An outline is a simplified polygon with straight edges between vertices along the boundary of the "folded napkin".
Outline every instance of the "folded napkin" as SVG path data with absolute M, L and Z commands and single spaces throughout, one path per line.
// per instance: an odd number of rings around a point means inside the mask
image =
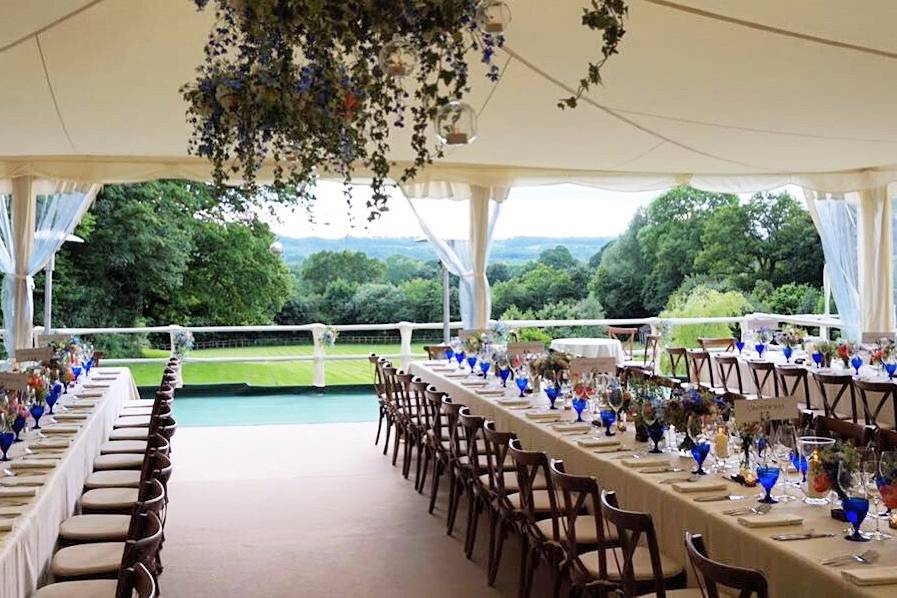
M 795 515 L 791 515 L 784 513 L 777 514 L 775 513 L 769 513 L 762 515 L 741 516 L 737 518 L 738 523 L 745 527 L 756 528 L 801 525 L 804 519 Z
M 460 385 L 467 387 L 484 387 L 488 385 L 488 382 L 484 381 L 463 381 Z
M 38 488 L 32 487 L 0 487 L 0 498 L 28 497 L 35 496 Z
M 21 506 L 0 506 L 0 516 L 16 516 L 21 514 L 28 508 L 26 504 Z
M 11 469 L 15 470 L 22 469 L 51 469 L 56 467 L 61 462 L 57 459 L 32 459 L 24 458 L 19 460 L 11 461 L 9 464 Z
M 587 447 L 618 447 L 621 443 L 619 439 L 606 437 L 589 437 L 578 439 L 577 442 L 580 446 Z
M 78 432 L 81 426 L 75 425 L 54 425 L 42 428 L 42 432 L 46 435 L 67 434 L 73 434 Z
M 847 569 L 841 571 L 843 578 L 857 585 L 866 586 L 897 584 L 897 566 L 887 566 L 867 567 Z
M 601 446 L 592 450 L 593 453 L 601 454 L 606 453 L 619 453 L 625 451 L 630 451 L 634 449 L 626 447 L 620 444 L 615 445 Z
M 88 418 L 90 414 L 88 413 L 57 413 L 52 416 L 55 420 L 59 421 L 63 421 L 84 420 Z
M 655 467 L 664 465 L 669 466 L 669 458 L 664 456 L 651 456 L 653 457 L 632 458 L 622 459 L 621 462 L 624 466 L 632 468 Z
M 64 405 L 65 407 L 75 409 L 79 409 L 92 408 L 99 404 L 99 401 L 94 399 L 78 399 Z M 127 404 L 125 402 L 125 407 Z
M 547 421 L 555 421 L 560 420 L 561 415 L 557 412 L 537 410 L 534 410 L 525 412 L 525 416 L 530 419 L 546 422 Z
M 87 390 L 89 391 L 84 391 L 78 392 L 76 396 L 82 399 L 93 398 L 101 398 L 105 395 L 102 391 L 92 390 L 93 391 Z
M 28 445 L 29 450 L 65 449 L 68 448 L 72 440 L 59 438 L 45 438 L 36 441 Z
M 592 430 L 593 426 L 588 422 L 583 422 L 569 421 L 555 424 L 551 426 L 553 430 L 562 433 L 585 432 Z
M 82 387 L 86 389 L 106 389 L 110 388 L 111 384 L 104 382 L 101 383 L 97 382 L 90 383 L 85 383 Z
M 453 368 L 448 368 L 444 367 L 442 368 L 436 367 L 430 368 L 432 372 L 444 373 L 450 373 L 457 372 L 457 369 Z
M 693 493 L 708 492 L 725 491 L 728 487 L 725 482 L 708 480 L 702 480 L 697 482 L 687 483 L 674 483 L 671 485 L 674 490 L 681 493 Z
M 12 526 L 15 521 L 15 518 L 0 518 L 0 532 L 7 532 L 12 530 Z
M 498 404 L 509 407 L 518 406 L 529 406 L 531 403 L 530 399 L 514 397 L 509 398 L 501 398 L 497 400 Z
M 460 373 L 456 373 L 452 374 L 452 373 L 446 375 L 447 378 L 465 378 L 469 376 L 469 374 L 468 373 L 458 372 Z
M 46 475 L 34 475 L 20 476 L 16 476 L 0 477 L 0 486 L 37 486 L 42 485 L 46 480 Z
M 95 371 L 102 374 L 117 374 L 121 372 L 123 368 L 117 367 L 103 367 L 99 368 L 95 368 Z

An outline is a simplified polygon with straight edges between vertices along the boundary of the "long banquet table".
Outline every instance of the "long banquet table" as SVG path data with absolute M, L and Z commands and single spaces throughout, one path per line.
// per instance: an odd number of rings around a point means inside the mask
M 48 434 L 46 438 L 71 438 L 70 443 L 55 467 L 47 470 L 48 474 L 44 484 L 37 489 L 35 496 L 22 498 L 29 502 L 14 521 L 10 533 L 0 532 L 0 598 L 20 598 L 30 595 L 44 576 L 55 547 L 60 523 L 74 513 L 86 478 L 91 472 L 102 443 L 106 441 L 124 401 L 139 398 L 134 379 L 127 368 L 94 368 L 90 380 L 69 391 L 58 404 L 65 406 L 78 398 L 97 401 L 84 421 L 59 421 L 58 425 L 78 425 L 77 433 L 70 436 Z M 24 455 L 27 447 L 37 440 L 36 431 L 21 434 L 25 441 L 14 445 L 8 456 L 13 462 Z M 40 422 L 44 428 L 52 425 L 51 416 L 44 415 Z M 11 463 L 0 463 L 0 478 L 4 477 L 3 469 Z M 0 498 L 0 508 L 4 507 L 4 499 Z
M 495 421 L 499 429 L 514 431 L 527 448 L 545 451 L 552 457 L 562 459 L 570 473 L 595 475 L 601 487 L 616 491 L 624 508 L 652 513 L 662 550 L 686 565 L 686 556 L 683 542 L 685 530 L 703 534 L 713 557 L 723 561 L 762 570 L 770 582 L 772 596 L 785 598 L 804 596 L 841 598 L 845 596 L 892 597 L 897 595 L 897 584 L 872 587 L 859 587 L 843 579 L 839 568 L 824 567 L 819 562 L 833 556 L 859 552 L 873 548 L 881 554 L 876 566 L 897 566 L 897 540 L 860 544 L 843 540 L 843 531 L 848 524 L 832 520 L 827 507 L 810 507 L 799 500 L 775 505 L 774 513 L 799 515 L 804 518 L 803 525 L 752 529 L 741 526 L 735 517 L 723 515 L 724 510 L 757 504 L 755 497 L 761 488 L 746 488 L 727 480 L 726 494 L 744 496 L 744 500 L 701 503 L 693 501 L 696 494 L 680 494 L 669 485 L 659 484 L 660 480 L 676 476 L 686 477 L 694 464 L 693 460 L 671 455 L 667 458 L 676 466 L 685 469 L 682 473 L 649 474 L 624 466 L 621 455 L 644 454 L 648 445 L 635 442 L 632 427 L 622 435 L 623 444 L 633 449 L 631 453 L 597 453 L 576 443 L 578 436 L 560 434 L 550 425 L 527 418 L 524 409 L 513 409 L 497 404 L 498 397 L 482 395 L 473 387 L 462 384 L 470 379 L 432 370 L 446 368 L 444 362 L 412 362 L 411 372 L 470 408 L 472 412 Z M 835 533 L 834 537 L 785 542 L 773 541 L 771 535 L 810 530 Z M 534 398 L 534 406 L 548 406 L 547 397 Z M 565 411 L 563 417 L 567 420 L 574 419 L 571 411 Z M 516 392 L 508 387 L 507 396 L 516 396 Z M 874 523 L 867 518 L 865 529 Z

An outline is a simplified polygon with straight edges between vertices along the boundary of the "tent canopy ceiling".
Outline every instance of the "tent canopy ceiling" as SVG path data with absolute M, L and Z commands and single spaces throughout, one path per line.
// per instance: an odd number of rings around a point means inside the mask
M 627 188 L 657 188 L 702 175 L 744 186 L 768 187 L 827 172 L 827 181 L 850 180 L 832 187 L 864 187 L 858 181 L 897 179 L 897 87 L 892 83 L 897 60 L 897 39 L 893 35 L 897 6 L 892 0 L 868 0 L 860 9 L 839 0 L 816 0 L 811 11 L 802 3 L 773 0 L 633 0 L 621 54 L 610 59 L 604 71 L 605 86 L 592 91 L 577 110 L 559 111 L 555 102 L 575 85 L 600 47 L 599 36 L 579 25 L 584 0 L 556 2 L 509 0 L 513 15 L 506 51 L 497 53 L 497 64 L 507 67 L 497 86 L 487 81 L 475 55 L 471 57 L 474 88 L 467 100 L 479 111 L 479 139 L 470 146 L 450 149 L 444 159 L 422 177 L 497 185 L 575 181 L 595 184 L 614 179 Z M 178 88 L 192 78 L 213 20 L 213 10 L 197 11 L 189 0 L 55 0 L 51 2 L 0 1 L 0 106 L 0 177 L 25 174 L 105 181 L 124 181 L 170 176 L 206 178 L 206 162 L 185 155 L 189 130 Z M 392 157 L 401 162 L 410 154 L 398 133 Z

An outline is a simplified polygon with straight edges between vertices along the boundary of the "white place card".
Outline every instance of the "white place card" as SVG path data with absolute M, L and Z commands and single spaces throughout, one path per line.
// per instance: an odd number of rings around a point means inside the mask
M 601 374 L 599 373 L 614 374 L 616 371 L 616 361 L 614 357 L 598 357 L 594 358 L 572 358 L 570 365 L 570 375 L 573 377 L 588 373 Z
M 791 420 L 798 415 L 798 397 L 781 397 L 757 399 L 735 400 L 735 418 L 738 423 L 750 422 Z
M 543 342 L 539 341 L 531 341 L 529 342 L 518 342 L 508 343 L 507 348 L 507 354 L 512 357 L 521 355 L 545 353 L 545 346 Z

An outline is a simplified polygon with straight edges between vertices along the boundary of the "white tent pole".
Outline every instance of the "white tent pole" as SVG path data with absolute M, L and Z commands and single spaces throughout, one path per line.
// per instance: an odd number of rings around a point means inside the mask
M 488 189 L 477 186 L 471 186 L 472 195 L 469 201 L 470 219 L 470 230 L 469 235 L 471 262 L 473 274 L 473 329 L 486 329 L 490 315 L 488 311 L 489 302 L 487 292 L 486 263 L 487 257 L 489 226 L 489 211 L 490 195 Z
M 891 208 L 886 185 L 860 192 L 857 223 L 858 261 L 861 332 L 881 332 L 894 330 L 893 278 L 892 273 L 892 235 Z
M 11 209 L 14 262 L 14 289 L 13 296 L 15 330 L 13 348 L 17 349 L 31 347 L 33 343 L 33 325 L 30 310 L 25 308 L 29 303 L 32 290 L 30 277 L 28 277 L 28 263 L 33 245 L 36 219 L 36 205 L 34 193 L 34 177 L 26 176 L 13 178 L 13 196 Z
M 52 301 L 53 279 L 53 273 L 55 265 L 55 253 L 50 259 L 45 269 L 45 281 L 44 304 L 44 320 L 43 325 L 45 334 L 51 334 Z

